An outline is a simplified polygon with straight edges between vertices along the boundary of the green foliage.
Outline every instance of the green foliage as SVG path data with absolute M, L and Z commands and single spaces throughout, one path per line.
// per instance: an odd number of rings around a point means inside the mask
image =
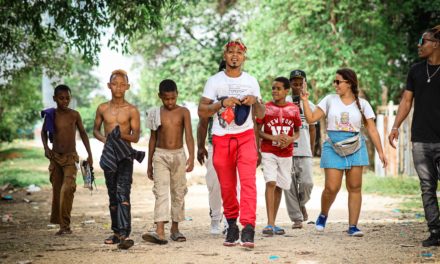
M 89 106 L 78 107 L 77 110 L 80 113 L 84 127 L 86 131 L 89 136 L 93 135 L 93 132 L 94 122 L 96 114 L 96 110 L 99 105 L 107 100 L 104 96 L 100 95 L 99 95 L 93 98 Z
M 92 65 L 86 62 L 77 54 L 73 54 L 67 58 L 67 67 L 68 71 L 63 79 L 64 84 L 68 85 L 72 91 L 72 96 L 76 101 L 78 107 L 85 107 L 90 106 L 90 104 L 94 99 L 89 96 L 91 96 L 91 92 L 99 88 L 100 84 L 98 78 L 92 74 Z
M 108 45 L 114 48 L 121 46 L 124 51 L 127 51 L 127 42 L 135 36 L 160 27 L 163 17 L 171 16 L 175 10 L 184 5 L 188 1 L 162 0 L 136 1 L 132 0 L 120 1 L 97 0 L 77 1 L 51 0 L 29 1 L 7 1 L 1 0 L 0 5 L 0 56 L 0 78 L 7 80 L 14 72 L 24 66 L 38 65 L 47 69 L 49 73 L 62 75 L 63 70 L 64 54 L 72 49 L 79 51 L 88 62 L 97 63 L 97 55 L 101 47 L 101 38 L 110 27 L 114 30 L 109 41 Z
M 407 177 L 403 176 L 397 177 L 379 177 L 369 173 L 364 175 L 363 180 L 363 193 L 373 193 L 381 195 L 391 196 L 412 195 L 420 195 L 420 189 L 419 180 L 414 177 Z
M 196 5 L 188 5 L 179 10 L 178 18 L 168 18 L 163 21 L 163 29 L 155 33 L 140 36 L 138 40 L 132 43 L 133 52 L 141 54 L 145 61 L 142 72 L 141 84 L 142 90 L 139 96 L 143 106 L 148 107 L 160 104 L 157 96 L 159 83 L 164 79 L 172 79 L 176 81 L 179 92 L 179 101 L 198 101 L 207 78 L 217 72 L 219 63 L 223 57 L 222 49 L 224 44 L 233 37 L 241 33 L 240 23 L 244 16 L 240 13 L 241 7 L 236 5 L 234 1 L 202 1 Z
M 32 131 L 35 121 L 39 119 L 39 112 L 42 108 L 40 88 L 41 86 L 41 71 L 37 68 L 33 69 L 25 68 L 20 71 L 15 73 L 13 77 L 13 81 L 5 85 L 0 85 L 0 142 L 8 141 L 9 142 L 18 137 L 20 131 Z
M 40 148 L 23 148 L 9 148 L 0 150 L 0 185 L 10 183 L 16 187 L 24 187 L 33 184 L 40 185 L 45 185 L 49 184 L 49 180 L 48 167 L 49 161 L 45 158 L 43 150 Z
M 385 103 L 381 101 L 382 90 L 387 86 L 391 95 L 399 93 L 406 74 L 409 54 L 415 54 L 416 48 L 408 37 L 408 33 L 420 35 L 419 26 L 414 21 L 414 14 L 425 14 L 423 26 L 427 28 L 439 18 L 438 13 L 430 10 L 439 10 L 432 7 L 439 5 L 439 1 L 429 1 L 429 5 L 419 5 L 427 1 L 406 1 L 402 8 L 402 1 L 388 1 L 384 3 L 378 0 L 349 0 L 333 1 L 311 0 L 299 0 L 291 4 L 284 0 L 262 0 L 255 3 L 256 10 L 246 29 L 246 41 L 249 47 L 249 71 L 256 75 L 261 84 L 266 99 L 270 99 L 270 83 L 274 77 L 281 75 L 287 76 L 290 70 L 297 68 L 304 69 L 308 75 L 308 79 L 315 101 L 334 90 L 331 83 L 338 68 L 345 67 L 353 68 L 357 73 L 361 88 L 374 106 Z M 401 30 L 401 25 L 405 25 L 405 30 Z

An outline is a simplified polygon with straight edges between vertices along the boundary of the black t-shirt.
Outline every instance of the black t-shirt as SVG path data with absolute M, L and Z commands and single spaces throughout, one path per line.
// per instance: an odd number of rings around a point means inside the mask
M 440 67 L 440 65 L 428 65 L 428 71 L 430 76 L 432 76 L 429 83 L 428 84 L 427 66 L 427 62 L 425 59 L 424 61 L 414 64 L 408 72 L 406 90 L 414 92 L 414 112 L 412 124 L 412 134 L 411 139 L 413 142 L 432 143 L 440 143 L 440 68 L 433 77 L 434 72 Z

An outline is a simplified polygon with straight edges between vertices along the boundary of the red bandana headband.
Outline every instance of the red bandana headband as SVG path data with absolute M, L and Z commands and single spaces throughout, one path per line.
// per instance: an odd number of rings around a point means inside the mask
M 246 52 L 247 49 L 245 45 L 242 43 L 235 41 L 231 41 L 226 44 L 226 48 L 237 46 L 243 51 Z

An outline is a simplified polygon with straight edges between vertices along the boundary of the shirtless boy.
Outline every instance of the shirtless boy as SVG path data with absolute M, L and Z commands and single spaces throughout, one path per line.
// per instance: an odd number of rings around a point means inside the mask
M 49 170 L 50 174 L 50 179 L 53 189 L 53 196 L 50 222 L 54 224 L 59 224 L 60 228 L 56 235 L 72 234 L 70 226 L 71 220 L 71 213 L 74 195 L 76 188 L 76 178 L 77 168 L 76 164 L 79 160 L 76 150 L 76 130 L 78 129 L 81 138 L 88 154 L 88 162 L 91 167 L 93 164 L 92 155 L 88 137 L 83 125 L 80 114 L 76 111 L 68 107 L 71 99 L 71 91 L 69 87 L 65 85 L 59 85 L 55 88 L 53 98 L 57 105 L 57 108 L 52 108 L 42 111 L 42 116 L 45 116 L 41 136 L 45 152 L 45 156 L 50 160 Z M 52 143 L 52 150 L 48 145 L 48 138 Z
M 111 227 L 114 234 L 104 240 L 104 244 L 117 244 L 119 249 L 127 249 L 134 245 L 134 241 L 129 238 L 131 231 L 131 213 L 130 194 L 132 181 L 133 167 L 133 158 L 140 162 L 144 159 L 145 153 L 137 151 L 131 148 L 131 143 L 138 142 L 140 134 L 140 115 L 138 109 L 133 105 L 127 102 L 124 97 L 126 91 L 130 88 L 127 73 L 122 70 L 114 70 L 110 77 L 110 81 L 107 85 L 112 94 L 112 99 L 98 106 L 95 119 L 94 128 L 94 136 L 105 144 L 101 158 L 100 165 L 104 172 L 109 198 L 109 205 L 111 220 Z M 104 124 L 104 134 L 101 133 L 101 124 Z
M 149 142 L 148 170 L 147 172 L 148 178 L 154 181 L 153 193 L 156 199 L 154 213 L 154 221 L 157 226 L 155 233 L 146 233 L 141 237 L 146 241 L 158 244 L 165 244 L 168 242 L 165 236 L 164 226 L 169 220 L 169 191 L 171 194 L 171 213 L 172 225 L 170 231 L 170 237 L 173 241 L 182 242 L 186 241 L 186 237 L 179 231 L 178 224 L 185 220 L 184 209 L 184 197 L 187 193 L 186 178 L 185 173 L 193 171 L 194 163 L 194 141 L 192 133 L 190 113 L 188 109 L 180 106 L 176 104 L 178 93 L 176 83 L 172 80 L 167 79 L 162 81 L 159 86 L 159 96 L 163 105 L 157 113 L 160 114 L 160 125 L 157 127 L 149 127 L 151 130 L 151 136 Z M 189 156 L 187 160 L 183 145 L 183 138 L 184 135 Z

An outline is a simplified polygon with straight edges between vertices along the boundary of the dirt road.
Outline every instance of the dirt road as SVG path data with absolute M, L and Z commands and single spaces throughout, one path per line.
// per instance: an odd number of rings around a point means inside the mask
M 413 215 L 403 215 L 395 210 L 398 200 L 378 196 L 364 195 L 360 226 L 366 235 L 362 238 L 348 237 L 345 232 L 347 225 L 347 192 L 341 192 L 331 210 L 327 227 L 324 233 L 317 233 L 312 224 L 306 224 L 302 230 L 292 230 L 283 202 L 279 212 L 278 223 L 287 230 L 287 235 L 268 238 L 260 236 L 267 219 L 264 204 L 264 184 L 260 171 L 258 177 L 258 201 L 256 247 L 252 250 L 246 250 L 240 247 L 228 248 L 222 246 L 223 237 L 209 235 L 208 196 L 206 186 L 202 185 L 204 168 L 198 167 L 191 175 L 189 190 L 186 200 L 186 221 L 181 224 L 181 230 L 187 237 L 188 241 L 183 243 L 171 242 L 164 246 L 153 245 L 143 241 L 141 237 L 142 233 L 152 228 L 154 198 L 151 191 L 152 183 L 145 178 L 143 170 L 139 169 L 135 175 L 132 193 L 132 220 L 133 230 L 132 237 L 135 241 L 135 246 L 127 251 L 120 251 L 114 246 L 103 245 L 103 239 L 110 234 L 107 194 L 104 186 L 99 186 L 97 191 L 91 196 L 89 191 L 78 185 L 72 214 L 74 234 L 60 237 L 53 234 L 58 230 L 48 224 L 51 194 L 50 187 L 28 196 L 24 191 L 13 193 L 14 201 L 0 201 L 0 215 L 11 214 L 12 222 L 0 223 L 0 263 L 189 263 L 403 263 L 440 262 L 440 250 L 436 248 L 423 249 L 420 244 L 427 234 L 424 219 Z M 317 186 L 314 190 L 308 207 L 311 220 L 315 220 L 319 210 L 321 188 Z M 24 198 L 32 201 L 29 203 L 22 200 Z

